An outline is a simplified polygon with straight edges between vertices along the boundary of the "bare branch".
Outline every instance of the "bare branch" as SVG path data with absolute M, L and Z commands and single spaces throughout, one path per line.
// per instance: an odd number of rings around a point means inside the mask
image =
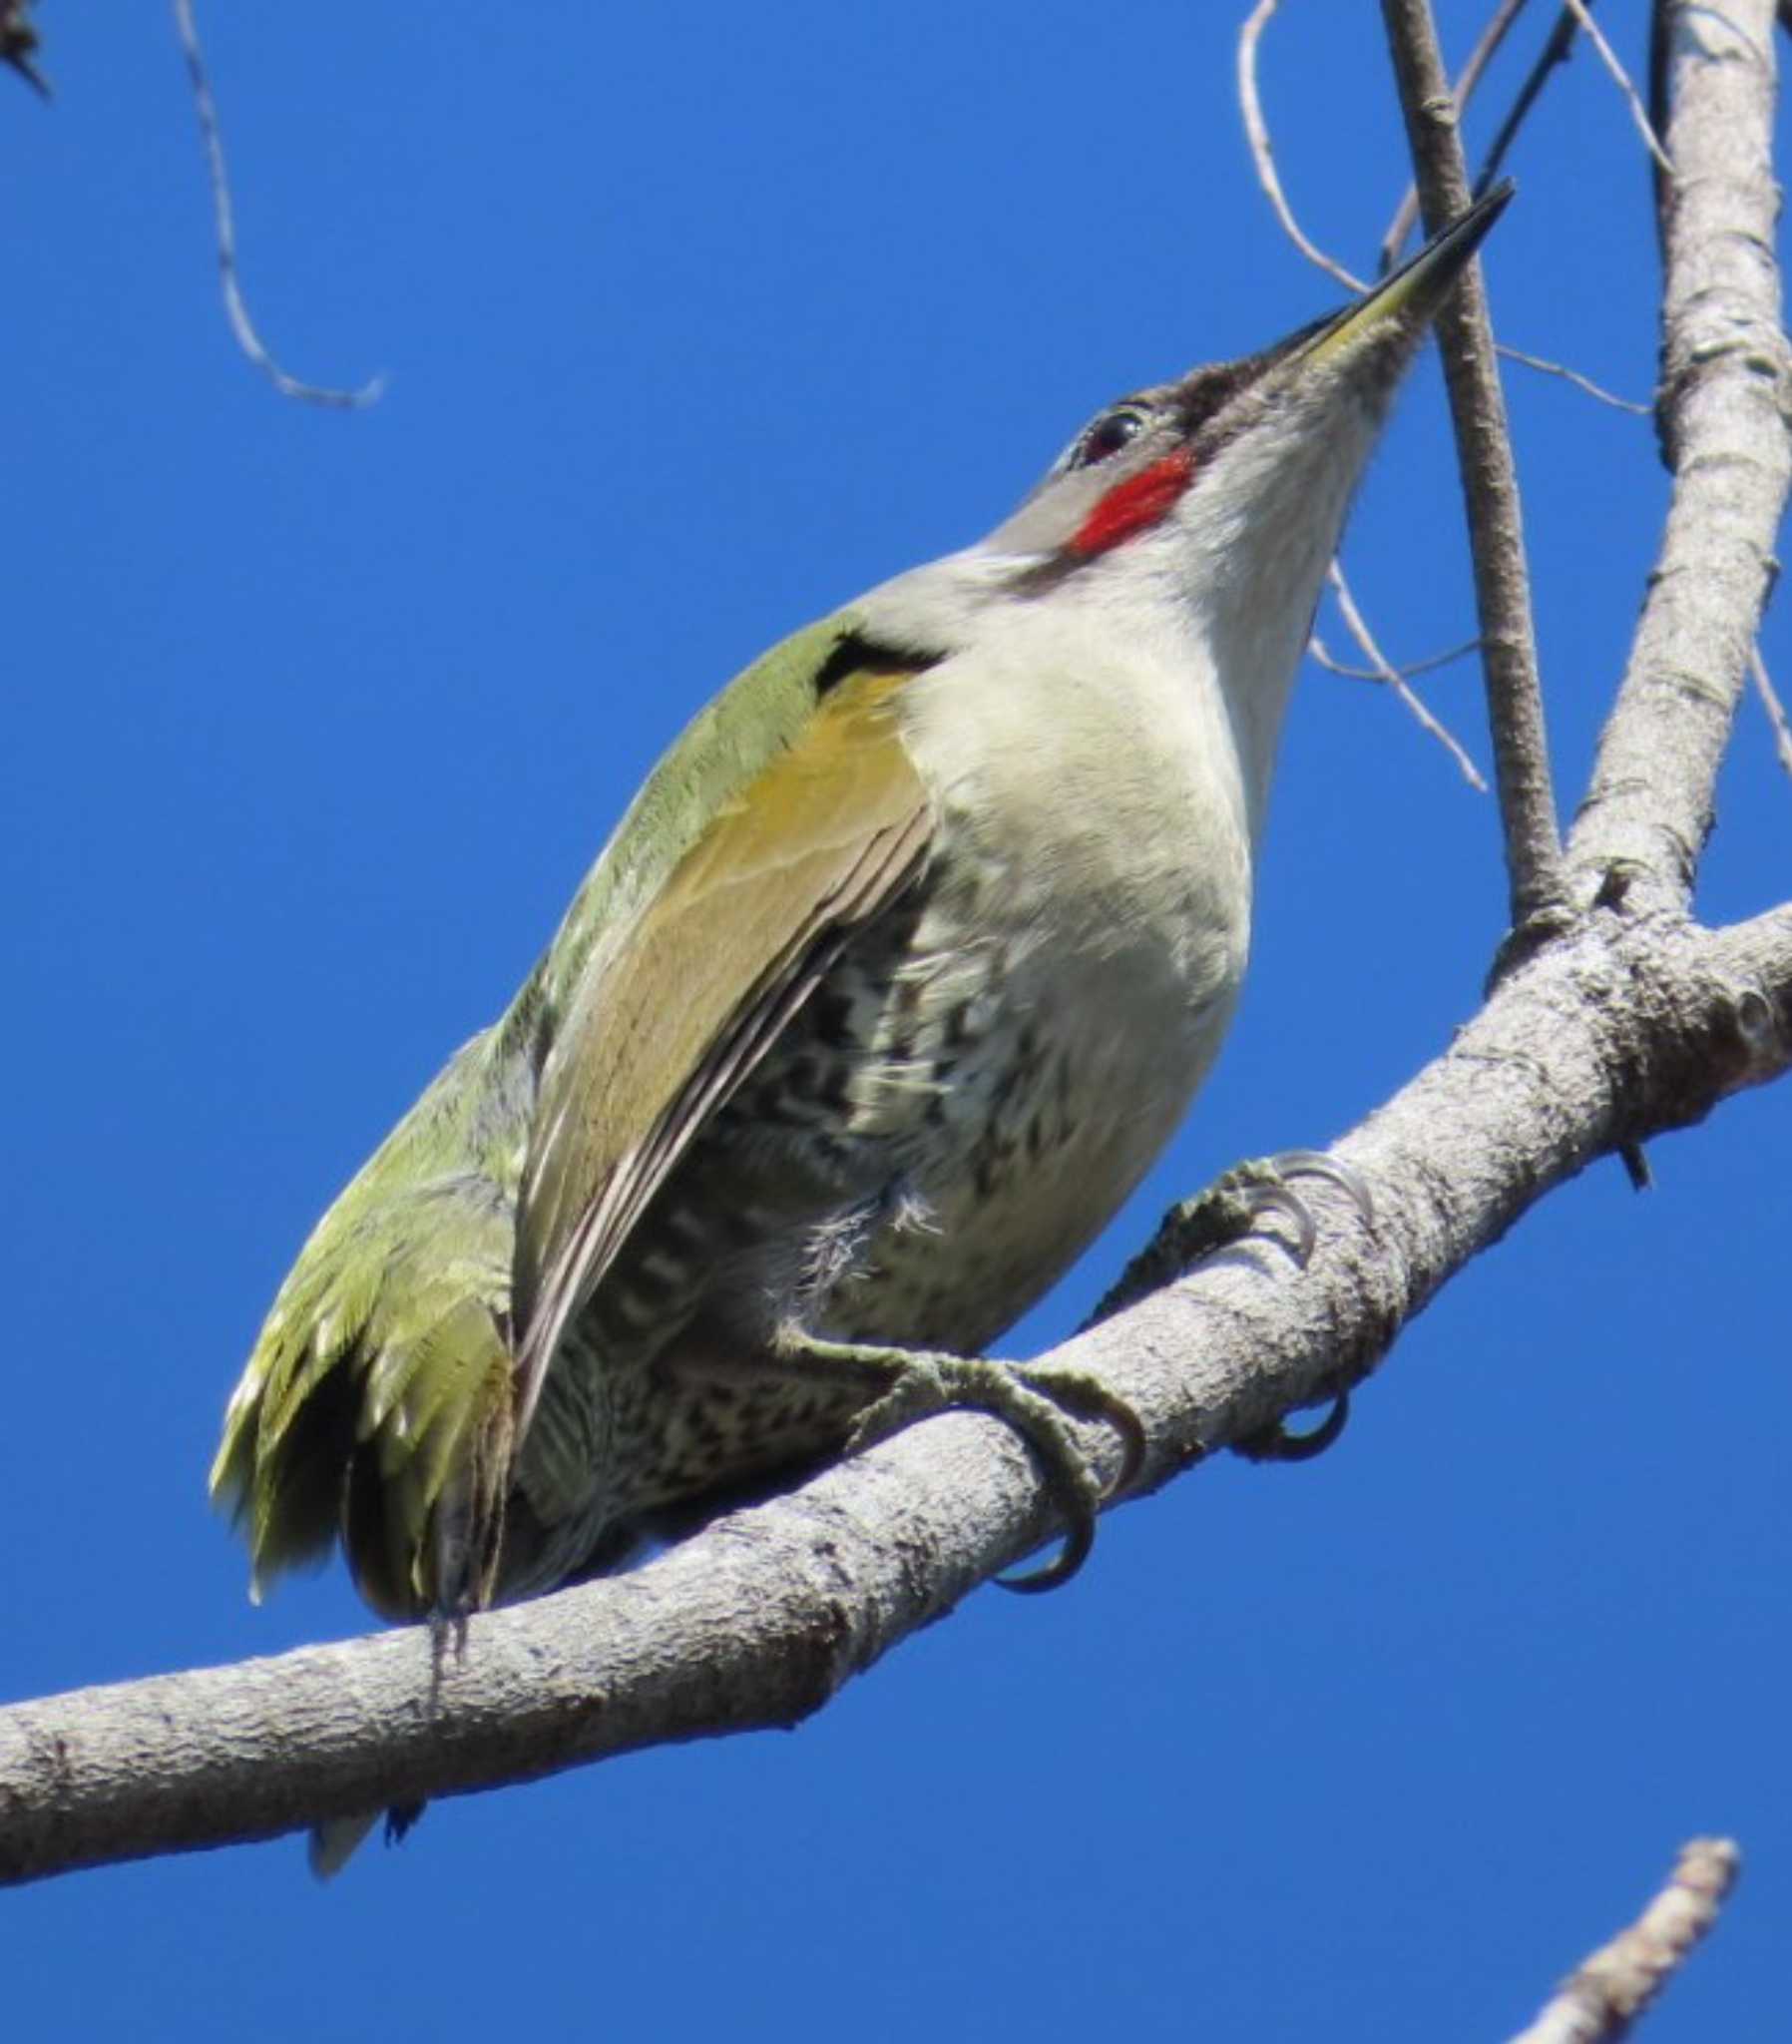
M 1490 722 L 1509 872 L 1512 927 L 1517 932 L 1558 921 L 1566 900 L 1516 479 L 1479 265 L 1474 263 L 1440 312 L 1437 323 L 1462 469 L 1488 689 Z M 1429 0 L 1383 0 L 1383 12 L 1428 228 L 1435 234 L 1471 202 L 1453 103 L 1444 77 Z
M 1499 128 L 1476 177 L 1474 192 L 1479 197 L 1492 187 L 1504 164 L 1505 159 L 1554 69 L 1568 60 L 1579 22 L 1572 10 L 1565 5 L 1543 48 L 1515 98 L 1513 106 Z
M 1792 775 L 1792 726 L 1788 722 L 1786 710 L 1774 686 L 1757 647 L 1751 651 L 1750 666 L 1757 692 L 1773 731 L 1776 755 L 1783 768 Z
M 1674 174 L 1673 164 L 1655 132 L 1640 97 L 1611 46 L 1582 0 L 1564 0 L 1587 36 L 1623 97 L 1639 133 L 1660 171 L 1670 177 Z
M 1369 286 L 1310 241 L 1295 221 L 1279 181 L 1257 84 L 1257 48 L 1263 33 L 1280 0 L 1257 0 L 1240 29 L 1237 53 L 1237 86 L 1243 126 L 1258 180 L 1285 233 L 1306 257 L 1353 292 L 1364 292 Z
M 1459 116 L 1465 110 L 1484 73 L 1529 0 L 1501 0 L 1471 52 L 1452 92 Z M 1409 186 L 1381 243 L 1377 267 L 1382 274 L 1392 270 L 1419 216 L 1419 198 L 1416 184 Z
M 1632 1925 L 1582 1964 L 1540 2015 L 1512 2044 L 1616 2044 L 1713 1926 L 1740 1869 L 1738 1847 L 1728 1839 L 1696 1839 L 1683 1846 L 1671 1878 Z
M 1613 408 L 1642 417 L 1651 415 L 1653 407 L 1641 402 L 1627 399 L 1608 391 L 1582 374 L 1563 364 L 1525 351 L 1506 343 L 1498 343 L 1496 351 L 1499 355 L 1534 370 L 1563 378 L 1586 394 Z
M 1669 148 L 1679 174 L 1664 181 L 1663 374 L 1658 423 L 1673 484 L 1666 525 L 1617 701 L 1601 738 L 1593 775 L 1569 848 L 1577 895 L 1589 899 L 1614 875 L 1671 908 L 1687 900 L 1711 821 L 1713 786 L 1774 573 L 1774 548 L 1792 477 L 1792 358 L 1782 328 L 1781 282 L 1773 245 L 1779 198 L 1769 155 L 1774 91 L 1773 0 L 1741 0 L 1721 11 L 1686 0 L 1666 0 L 1663 22 Z
M 1354 599 L 1336 559 L 1328 567 L 1328 577 L 1343 620 L 1371 666 L 1372 677 L 1390 688 L 1419 725 L 1448 751 L 1469 783 L 1480 793 L 1488 792 L 1486 779 L 1459 741 L 1433 714 L 1408 683 L 1402 671 L 1391 665 L 1375 640 Z
M 981 1415 L 953 1413 L 912 1428 L 764 1508 L 726 1518 L 647 1568 L 470 1621 L 464 1654 L 434 1653 L 427 1629 L 17 1705 L 0 1713 L 0 1880 L 20 1881 L 116 1859 L 261 1837 L 336 1815 L 543 1775 L 655 1743 L 799 1721 L 895 1643 L 1046 1537 L 1049 1508 L 1030 1459 L 1005 1427 Z M 1136 1489 L 1155 1489 L 1208 1452 L 1257 1439 L 1283 1413 L 1334 1395 L 1374 1367 L 1405 1320 L 1554 1186 L 1620 1145 L 1700 1118 L 1726 1094 L 1792 1067 L 1792 907 L 1721 932 L 1599 913 L 1514 971 L 1441 1056 L 1337 1151 L 1374 1191 L 1373 1226 L 1342 1193 L 1316 1179 L 1308 1193 L 1323 1224 L 1304 1268 L 1259 1236 L 1060 1347 L 1045 1362 L 1094 1369 L 1138 1412 L 1150 1444 Z M 1086 1435 L 1097 1465 L 1113 1477 L 1120 1445 L 1096 1428 Z
M 239 282 L 231 198 L 219 119 L 201 48 L 192 0 L 174 0 L 175 20 L 189 72 L 206 153 L 214 207 L 222 295 L 234 338 L 249 361 L 266 375 L 282 395 L 332 408 L 361 408 L 377 400 L 384 388 L 384 378 L 376 376 L 356 390 L 315 385 L 296 379 L 283 369 L 261 340 L 250 317 Z
M 1380 685 L 1386 682 L 1387 676 L 1379 669 L 1355 666 L 1341 661 L 1332 655 L 1326 642 L 1316 633 L 1310 637 L 1307 650 L 1316 665 L 1340 677 Z M 1398 678 L 1407 681 L 1454 664 L 1479 651 L 1479 641 L 1471 640 L 1442 652 L 1396 666 L 1393 671 Z

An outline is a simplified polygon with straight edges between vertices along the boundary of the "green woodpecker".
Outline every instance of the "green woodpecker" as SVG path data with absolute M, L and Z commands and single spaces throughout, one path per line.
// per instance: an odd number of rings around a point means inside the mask
M 1092 1384 L 972 1359 L 1052 1283 L 1112 1216 L 1176 1126 L 1219 1046 L 1246 964 L 1255 847 L 1281 721 L 1323 576 L 1392 394 L 1430 319 L 1510 195 L 1503 187 L 1355 305 L 1246 360 L 1202 368 L 1102 410 L 1010 519 L 981 543 L 894 579 L 766 654 L 699 715 L 645 783 L 508 1013 L 460 1051 L 319 1223 L 277 1297 L 228 1409 L 211 1487 L 245 1524 L 255 1585 L 339 1542 L 367 1602 L 394 1619 L 457 1614 L 604 1569 L 697 1502 L 823 1457 L 925 1408 L 959 1402 L 1001 1410 L 1041 1449 L 1074 1521 L 1092 1518 L 1095 1490 L 1057 1406 L 1130 1418 Z

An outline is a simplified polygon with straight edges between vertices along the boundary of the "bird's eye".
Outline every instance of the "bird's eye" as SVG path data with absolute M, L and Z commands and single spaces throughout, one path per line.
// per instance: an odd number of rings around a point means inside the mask
M 1146 421 L 1142 413 L 1132 407 L 1117 407 L 1096 419 L 1086 430 L 1075 449 L 1072 465 L 1076 467 L 1092 466 L 1108 459 L 1131 442 L 1144 428 Z

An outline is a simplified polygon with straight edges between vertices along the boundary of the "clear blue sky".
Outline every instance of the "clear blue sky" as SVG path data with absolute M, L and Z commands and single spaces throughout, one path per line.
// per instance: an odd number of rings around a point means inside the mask
M 206 8 L 254 308 L 298 374 L 392 383 L 372 412 L 332 416 L 279 401 L 226 343 L 191 106 L 163 8 L 42 8 L 53 109 L 0 78 L 6 516 L 0 841 L 10 1352 L 0 1695 L 26 1695 L 275 1650 L 365 1626 L 338 1569 L 249 1608 L 241 1554 L 203 1495 L 219 1414 L 262 1310 L 311 1220 L 450 1049 L 503 1005 L 643 770 L 704 697 L 784 631 L 996 522 L 1091 409 L 1136 383 L 1263 343 L 1338 298 L 1277 233 L 1249 175 L 1232 94 L 1232 5 L 594 8 Z M 351 2044 L 413 2036 L 1093 2037 L 1500 2039 L 1645 1896 L 1689 1833 L 1733 1830 L 1750 1856 L 1731 1915 L 1647 2032 L 1660 2042 L 1778 2031 L 1792 1902 L 1786 1243 L 1792 1088 L 1654 1146 L 1658 1190 L 1639 1200 L 1610 1163 L 1551 1200 L 1403 1336 L 1332 1456 L 1292 1471 L 1219 1464 L 1109 1520 L 1085 1578 L 1037 1602 L 985 1591 L 795 1734 L 674 1750 L 433 1809 L 408 1844 L 314 1887 L 296 1840 L 84 1875 L 0 1897 L 9 2035 Z M 1473 1010 L 1505 900 L 1494 809 L 1379 692 L 1312 671 L 1295 706 L 1271 820 L 1251 988 L 1211 1090 L 1133 1210 L 1009 1345 L 1036 1349 L 1074 1324 L 1167 1202 L 1243 1154 L 1329 1141 L 1386 1096 Z M 1523 189 L 1487 256 L 1503 332 L 1639 396 L 1655 368 L 1646 168 L 1618 100 L 1586 54 L 1554 84 L 1514 163 Z M 1665 488 L 1648 425 L 1512 371 L 1555 745 L 1570 806 L 1626 646 Z M 1265 51 L 1285 180 L 1311 233 L 1366 266 L 1404 177 L 1375 9 L 1290 4 Z M 1345 551 L 1363 603 L 1399 659 L 1473 633 L 1439 378 L 1425 362 L 1372 475 Z M 1792 892 L 1792 793 L 1745 704 L 1701 900 L 1726 919 Z M 1486 760 L 1473 669 L 1433 680 L 1430 699 Z M 1482 9 L 1442 8 L 1458 58 Z M 1783 613 L 1767 656 L 1792 681 Z

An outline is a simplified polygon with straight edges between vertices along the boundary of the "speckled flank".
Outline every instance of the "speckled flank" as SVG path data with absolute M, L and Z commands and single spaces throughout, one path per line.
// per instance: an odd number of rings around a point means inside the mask
M 509 1593 L 554 1580 L 618 1528 L 668 1502 L 836 1449 L 876 1387 L 855 1373 L 779 1350 L 785 1325 L 840 1339 L 978 1353 L 1058 1278 L 1130 1190 L 1184 1109 L 1228 1014 L 1244 962 L 1242 848 L 1220 860 L 1223 887 L 1189 885 L 1173 827 L 1099 834 L 1064 809 L 1007 830 L 1000 777 L 946 790 L 938 853 L 918 884 L 840 954 L 759 1068 L 715 1119 L 649 1209 L 560 1350 L 520 1460 L 520 1484 L 541 1539 L 511 1542 Z M 1132 743 L 1134 710 L 1117 690 L 1102 741 Z M 1058 742 L 1088 744 L 1091 709 Z M 1184 791 L 1188 807 L 1213 808 L 1205 784 Z

